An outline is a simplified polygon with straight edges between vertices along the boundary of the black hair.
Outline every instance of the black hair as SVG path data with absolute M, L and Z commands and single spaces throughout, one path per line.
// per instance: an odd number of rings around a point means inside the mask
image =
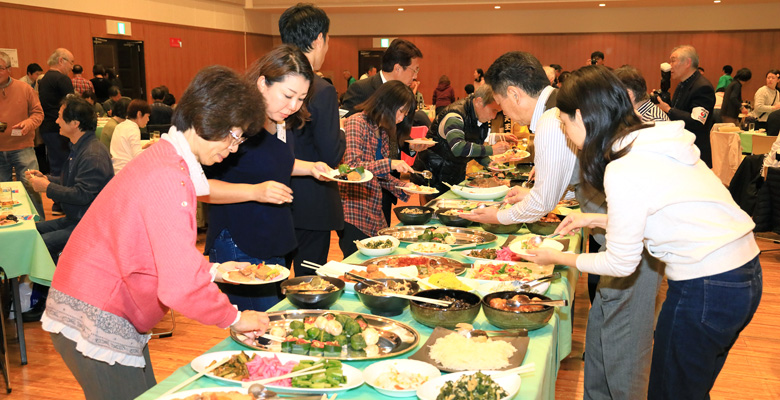
M 389 73 L 392 72 L 395 64 L 399 64 L 401 67 L 406 68 L 410 65 L 413 58 L 423 58 L 421 51 L 411 42 L 404 39 L 397 38 L 393 40 L 385 52 L 382 57 L 382 71 Z
M 265 106 L 262 96 L 255 85 L 249 83 L 231 69 L 223 66 L 210 66 L 199 71 L 186 89 L 173 113 L 171 124 L 183 132 L 191 128 L 202 138 L 209 141 L 218 141 L 223 140 L 230 134 L 230 130 L 234 127 L 242 127 L 247 137 L 262 128 L 265 118 Z
M 472 84 L 468 84 L 466 85 L 465 85 L 464 89 L 467 95 L 470 94 L 474 93 L 475 89 L 474 85 Z
M 605 56 L 603 52 L 599 51 L 595 51 L 591 53 L 591 59 L 595 59 L 598 58 L 602 60 L 606 59 L 605 58 Z
M 88 90 L 84 90 L 81 94 L 81 97 L 85 99 L 90 99 L 94 102 L 97 103 L 97 98 L 95 94 L 92 90 L 86 89 Z
M 302 128 L 305 122 L 309 120 L 310 114 L 307 109 L 313 90 L 314 73 L 308 60 L 299 48 L 288 44 L 284 44 L 276 47 L 260 59 L 255 62 L 246 72 L 246 78 L 249 83 L 257 87 L 257 83 L 260 77 L 264 77 L 267 85 L 271 85 L 283 81 L 287 77 L 293 75 L 299 75 L 305 79 L 310 83 L 308 91 L 301 108 L 295 113 L 289 116 L 286 121 L 288 125 L 294 128 Z
M 138 114 L 140 111 L 141 116 L 151 114 L 151 108 L 147 102 L 143 100 L 137 99 L 133 99 L 129 104 L 127 108 L 127 118 L 132 119 L 138 118 Z
M 103 64 L 95 64 L 92 70 L 93 76 L 101 75 L 105 75 L 105 68 L 101 65 Z
M 26 71 L 27 74 L 33 74 L 37 72 L 42 72 L 43 70 L 41 66 L 39 64 L 35 63 L 32 63 L 28 65 Z
M 557 94 L 557 106 L 561 113 L 573 118 L 579 109 L 585 127 L 586 135 L 582 149 L 579 153 L 580 170 L 583 181 L 600 191 L 604 190 L 603 180 L 606 167 L 608 163 L 625 155 L 630 151 L 631 145 L 626 146 L 619 150 L 613 150 L 614 144 L 633 131 L 649 125 L 644 125 L 635 111 L 630 101 L 625 87 L 617 77 L 604 66 L 592 65 L 573 71 Z
M 479 68 L 478 68 L 474 71 L 477 72 L 478 77 L 473 80 L 476 82 L 481 82 L 484 77 L 484 73 L 483 69 Z
M 165 91 L 159 87 L 154 87 L 151 92 L 151 96 L 153 100 L 158 100 L 162 101 L 165 97 Z
M 120 88 L 117 86 L 110 86 L 107 92 L 110 98 L 121 94 Z
M 72 68 L 72 72 L 75 74 L 82 74 L 83 72 L 83 67 L 79 64 L 74 64 Z
M 629 65 L 625 65 L 613 71 L 615 74 L 626 87 L 628 89 L 632 92 L 636 101 L 645 100 L 649 98 L 647 91 L 646 81 L 638 69 Z
M 95 112 L 94 107 L 78 95 L 72 93 L 68 95 L 62 100 L 61 104 L 65 107 L 62 114 L 62 119 L 67 123 L 74 121 L 79 121 L 79 125 L 78 129 L 83 132 L 94 132 L 97 125 L 97 115 Z
M 504 54 L 495 60 L 486 73 L 485 78 L 486 83 L 492 86 L 494 92 L 505 97 L 508 86 L 514 86 L 520 88 L 528 95 L 536 99 L 544 88 L 551 84 L 540 62 L 530 53 L 518 51 L 512 51 Z
M 722 69 L 725 74 L 727 75 L 731 75 L 733 71 L 733 67 L 730 65 L 725 65 Z
M 313 49 L 311 45 L 321 33 L 325 40 L 329 30 L 330 20 L 325 12 L 313 4 L 303 3 L 300 3 L 287 9 L 280 17 L 278 24 L 281 37 L 283 43 L 288 44 L 295 45 L 304 52 L 308 52 Z
M 733 79 L 745 82 L 749 81 L 752 77 L 752 73 L 750 69 L 746 68 L 740 68 L 742 69 L 738 70 Z
M 563 71 L 557 78 L 558 85 L 559 89 L 564 82 L 571 74 L 571 72 L 569 71 Z
M 556 72 L 558 72 L 562 71 L 562 66 L 558 64 L 550 64 L 549 66 L 553 68 Z
M 774 74 L 780 76 L 780 70 L 776 69 L 770 69 L 765 75 L 765 77 L 771 73 L 772 74 Z
M 121 118 L 126 120 L 127 116 L 127 110 L 131 102 L 132 101 L 126 98 L 122 98 L 115 102 L 112 107 L 112 116 Z
M 403 121 L 410 120 L 416 108 L 415 96 L 412 90 L 407 85 L 400 81 L 396 80 L 392 80 L 382 84 L 376 92 L 364 102 L 355 108 L 359 111 L 363 111 L 369 120 L 378 125 L 380 129 L 392 137 L 396 131 L 396 114 L 398 110 L 407 109 L 407 116 Z

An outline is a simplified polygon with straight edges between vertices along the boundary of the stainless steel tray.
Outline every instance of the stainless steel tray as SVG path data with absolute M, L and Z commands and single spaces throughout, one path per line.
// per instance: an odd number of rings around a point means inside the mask
M 302 320 L 306 317 L 315 317 L 326 313 L 343 314 L 351 317 L 362 316 L 370 326 L 376 329 L 380 336 L 378 344 L 379 353 L 369 358 L 364 351 L 355 351 L 349 348 L 342 350 L 340 357 L 320 357 L 325 358 L 344 360 L 356 360 L 379 359 L 393 357 L 415 349 L 420 341 L 420 335 L 415 329 L 403 323 L 387 318 L 375 315 L 343 311 L 319 310 L 288 310 L 288 311 L 267 312 L 270 322 L 269 328 L 277 326 L 289 329 L 289 323 L 295 320 Z M 260 338 L 254 345 L 248 345 L 242 341 L 243 335 L 231 330 L 231 337 L 237 342 L 243 345 L 257 350 L 274 351 L 280 351 L 279 347 L 268 346 L 268 340 Z
M 412 254 L 405 254 L 403 255 L 391 255 L 378 257 L 367 260 L 362 263 L 363 266 L 375 265 L 380 268 L 393 266 L 386 264 L 393 259 L 408 257 L 413 258 L 425 258 L 429 260 L 431 265 L 449 267 L 455 275 L 459 275 L 466 271 L 467 265 L 459 261 L 449 258 L 437 256 L 433 256 Z
M 482 244 L 492 243 L 497 240 L 497 236 L 489 232 L 467 228 L 453 227 L 444 227 L 456 238 L 456 245 L 469 244 L 475 243 Z M 426 228 L 441 228 L 438 226 L 414 225 L 412 226 L 400 226 L 385 228 L 379 231 L 377 235 L 392 235 L 402 242 L 409 243 L 413 243 L 418 242 L 417 237 L 422 234 Z

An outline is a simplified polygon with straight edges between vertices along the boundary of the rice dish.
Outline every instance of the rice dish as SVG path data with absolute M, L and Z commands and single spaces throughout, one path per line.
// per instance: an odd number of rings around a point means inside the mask
M 456 333 L 452 333 L 446 336 L 438 338 L 434 344 L 430 346 L 430 357 L 445 368 L 453 370 L 495 370 L 509 366 L 509 359 L 516 351 L 515 347 L 508 342 L 483 338 L 468 338 Z

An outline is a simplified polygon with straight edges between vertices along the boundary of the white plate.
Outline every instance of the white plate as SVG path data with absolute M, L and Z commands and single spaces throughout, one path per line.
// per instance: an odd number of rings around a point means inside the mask
M 497 155 L 490 156 L 490 160 L 507 160 L 503 162 L 518 162 L 527 158 L 530 157 L 530 152 L 523 150 L 518 150 L 517 152 L 510 155 L 504 153 Z
M 413 194 L 426 194 L 426 195 L 439 193 L 438 189 L 433 188 L 429 188 L 429 190 L 419 190 L 411 188 L 400 186 L 396 187 L 408 193 Z
M 462 256 L 473 262 L 478 260 L 491 261 L 498 261 L 494 259 L 489 259 L 477 257 L 474 257 L 470 255 L 471 251 L 476 249 L 472 249 L 468 250 L 463 250 L 461 253 Z
M 508 186 L 500 186 L 489 188 L 472 188 L 455 185 L 450 189 L 456 194 L 464 198 L 474 200 L 491 200 L 503 197 L 507 194 L 510 189 Z
M 393 236 L 386 235 L 382 235 L 361 240 L 359 242 L 364 244 L 368 242 L 379 240 L 391 240 L 393 246 L 389 248 L 385 248 L 373 249 L 357 246 L 359 252 L 364 255 L 372 257 L 379 256 L 388 255 L 392 253 L 399 247 L 400 243 L 398 239 Z
M 527 282 L 518 280 L 512 281 L 501 281 L 472 278 L 473 274 L 473 270 L 467 270 L 465 277 L 460 278 L 462 282 L 474 288 L 477 293 L 483 297 L 488 294 L 498 291 L 511 290 L 521 290 L 521 285 Z M 554 265 L 548 265 L 542 266 L 528 262 L 518 262 L 495 260 L 478 260 L 473 263 L 475 267 L 485 264 L 505 263 L 509 264 L 526 266 L 535 272 L 528 280 L 529 281 L 552 273 L 554 269 Z M 535 293 L 542 294 L 546 293 L 550 285 L 549 281 L 533 287 L 531 291 Z M 508 286 L 509 284 L 513 288 L 499 288 L 499 286 Z
M 487 168 L 489 170 L 495 172 L 505 172 L 510 171 L 515 169 L 515 166 L 510 165 L 504 168 L 498 168 L 493 166 L 493 164 L 489 164 Z
M 2 225 L 0 225 L 0 229 L 4 228 L 8 228 L 17 226 L 23 223 L 23 221 L 21 220 L 17 220 L 17 222 L 12 224 Z
M 435 400 L 441 391 L 441 388 L 449 381 L 455 381 L 463 375 L 469 375 L 474 374 L 478 371 L 466 371 L 447 374 L 427 382 L 418 389 L 416 395 L 422 400 Z M 508 376 L 494 379 L 509 395 L 501 399 L 512 399 L 521 387 L 521 379 L 519 375 L 516 374 Z M 494 375 L 501 371 L 481 371 L 487 375 Z
M 415 254 L 430 256 L 443 256 L 451 250 L 451 246 L 442 243 L 424 242 L 417 242 L 419 243 L 414 243 L 407 246 L 407 250 L 408 250 Z M 422 248 L 427 245 L 434 245 L 439 246 L 443 251 L 427 252 L 423 251 Z
M 317 271 L 317 275 L 339 278 L 347 272 L 352 270 L 365 271 L 367 267 L 359 265 L 346 264 L 340 262 L 330 261 Z M 418 271 L 416 266 L 407 266 L 409 267 L 389 268 L 379 268 L 379 270 L 391 278 L 416 280 L 418 275 Z M 345 287 L 344 291 L 347 293 L 355 293 L 354 286 L 354 282 L 345 282 Z
M 266 281 L 254 280 L 247 282 L 235 281 L 229 278 L 228 272 L 224 272 L 222 275 L 222 279 L 227 282 L 245 285 L 260 285 L 272 283 L 281 281 L 288 278 L 290 274 L 290 270 L 285 267 L 278 265 L 269 264 L 269 266 L 273 265 L 275 269 L 281 269 L 281 274 L 270 280 Z
M 21 206 L 22 203 L 18 201 L 14 201 L 14 205 L 12 206 L 16 207 Z
M 437 141 L 433 140 L 428 140 L 420 138 L 418 138 L 414 139 L 406 140 L 407 143 L 412 144 L 435 145 Z
M 515 241 L 509 245 L 509 249 L 513 252 L 517 254 L 526 256 L 533 257 L 533 255 L 527 253 L 527 249 L 522 249 L 521 247 L 524 241 L 537 235 L 528 235 L 530 236 L 525 236 Z M 560 251 L 563 251 L 564 245 L 561 243 L 552 239 L 544 238 L 539 248 L 547 248 Z
M 238 392 L 242 394 L 248 394 L 248 388 L 234 387 L 214 387 L 193 389 L 185 391 L 177 392 L 160 397 L 156 400 L 174 400 L 183 399 L 193 395 L 200 395 L 209 392 L 223 393 L 230 392 Z
M 341 179 L 334 178 L 340 174 L 338 170 L 339 169 L 335 169 L 330 171 L 331 172 L 322 175 L 327 178 L 334 181 L 346 183 L 364 183 L 371 180 L 374 177 L 371 171 L 365 170 L 362 175 L 361 173 L 362 179 L 356 181 L 352 181 Z
M 405 372 L 419 374 L 430 380 L 440 377 L 441 373 L 438 368 L 428 363 L 416 360 L 402 359 L 395 360 L 387 360 L 371 364 L 363 372 L 363 377 L 366 383 L 382 394 L 393 397 L 408 397 L 415 396 L 417 388 L 405 390 L 391 389 L 381 388 L 375 384 L 380 375 L 394 367 L 400 373 Z
M 364 381 L 362 373 L 356 368 L 342 362 L 342 371 L 347 380 L 343 387 L 336 388 L 322 389 L 285 387 L 277 386 L 272 383 L 264 385 L 274 391 L 281 393 L 328 393 L 345 391 L 362 385 Z M 239 351 L 225 351 L 204 354 L 194 359 L 190 364 L 193 369 L 199 373 L 206 369 L 213 361 L 220 361 L 241 352 Z M 257 351 L 243 351 L 249 355 L 256 354 L 259 356 L 268 358 L 276 356 L 282 364 L 291 361 L 299 362 L 302 360 L 320 360 L 321 358 L 288 353 L 277 353 Z M 240 381 L 222 378 L 213 375 L 209 373 L 205 375 L 214 380 L 231 383 L 237 385 L 241 385 Z

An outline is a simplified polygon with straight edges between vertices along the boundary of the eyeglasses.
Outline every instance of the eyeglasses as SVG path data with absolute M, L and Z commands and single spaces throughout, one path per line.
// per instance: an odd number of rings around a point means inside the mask
M 247 138 L 245 137 L 239 136 L 243 134 L 243 130 L 239 128 L 235 128 L 230 131 L 231 143 L 228 147 L 236 147 L 245 142 Z
M 74 65 L 74 60 L 70 60 L 64 57 L 61 57 L 62 60 L 64 60 L 72 65 Z
M 412 68 L 412 70 L 415 75 L 419 74 L 420 68 L 420 66 L 415 67 L 417 68 Z M 409 68 L 411 67 L 407 67 L 407 69 Z

